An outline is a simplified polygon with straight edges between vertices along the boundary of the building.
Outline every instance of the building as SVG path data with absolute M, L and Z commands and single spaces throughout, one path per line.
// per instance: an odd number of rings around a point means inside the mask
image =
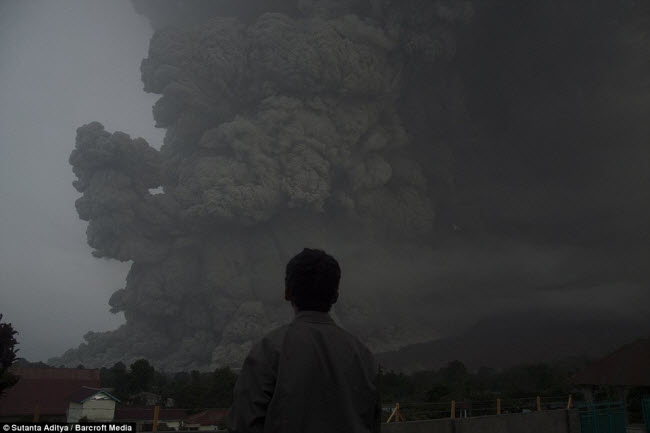
M 170 408 L 175 406 L 175 401 L 171 398 L 164 398 L 160 395 L 152 392 L 143 391 L 129 396 L 129 400 L 140 406 L 154 406 L 159 405 L 166 408 Z
M 41 421 L 60 422 L 66 421 L 69 404 L 69 397 L 84 387 L 99 389 L 100 385 L 100 377 L 99 370 L 95 369 L 38 368 L 18 367 L 12 367 L 9 371 L 14 375 L 19 377 L 18 383 L 7 390 L 5 395 L 0 399 L 0 420 L 5 422 L 18 421 L 30 421 L 36 418 Z
M 152 431 L 155 407 L 125 407 L 119 406 L 115 408 L 114 422 L 131 422 L 136 423 L 136 429 L 138 432 L 145 431 Z M 179 430 L 187 414 L 185 409 L 160 408 L 158 416 L 158 431 Z
M 630 422 L 632 420 L 628 411 L 629 398 L 631 389 L 637 387 L 650 387 L 650 337 L 639 339 L 624 346 L 588 366 L 574 376 L 572 381 L 584 394 L 587 401 L 593 403 L 598 391 L 610 389 L 614 390 L 616 395 L 614 398 L 623 402 L 624 421 Z
M 624 346 L 588 366 L 574 376 L 572 382 L 584 391 L 587 400 L 593 401 L 593 391 L 600 386 L 609 386 L 617 388 L 620 400 L 624 401 L 630 388 L 638 386 L 650 386 L 650 337 L 639 339 Z
M 209 409 L 189 416 L 183 421 L 183 428 L 191 431 L 218 431 L 223 424 L 225 417 L 228 413 L 228 409 Z
M 113 421 L 115 412 L 115 404 L 120 401 L 105 390 L 101 389 L 87 387 L 83 387 L 78 390 L 68 397 L 69 403 L 67 414 L 67 423 L 76 423 L 82 420 L 94 422 L 108 422 Z

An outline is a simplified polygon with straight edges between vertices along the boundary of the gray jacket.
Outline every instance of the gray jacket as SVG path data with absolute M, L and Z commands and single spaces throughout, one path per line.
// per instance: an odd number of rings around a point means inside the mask
M 245 361 L 235 387 L 233 405 L 228 413 L 227 423 L 231 433 L 356 433 L 379 432 L 381 406 L 377 386 L 378 366 L 371 352 L 353 336 L 337 326 L 327 313 L 312 311 L 303 311 L 298 313 L 292 323 L 274 330 L 253 347 Z

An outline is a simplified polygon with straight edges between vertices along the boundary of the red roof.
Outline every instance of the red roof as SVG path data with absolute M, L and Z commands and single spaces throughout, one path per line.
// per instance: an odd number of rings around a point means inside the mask
M 100 387 L 100 379 L 99 370 L 52 368 L 41 368 L 11 367 L 10 372 L 20 378 L 17 384 L 7 390 L 5 395 L 0 399 L 0 416 L 7 416 L 30 415 L 34 413 L 36 406 L 39 406 L 40 415 L 65 415 L 69 405 L 69 396 L 84 386 L 96 388 Z
M 210 409 L 188 416 L 184 421 L 185 424 L 198 424 L 203 426 L 212 425 L 219 425 L 228 412 L 228 409 Z
M 589 366 L 577 373 L 572 382 L 579 385 L 611 385 L 634 386 L 650 386 L 650 338 L 643 338 L 624 346 L 600 360 Z
M 144 420 L 153 420 L 154 414 L 154 407 L 133 407 L 119 406 L 115 408 L 114 421 Z M 181 420 L 185 418 L 187 414 L 185 409 L 167 408 L 160 408 L 159 413 L 159 421 L 164 421 Z

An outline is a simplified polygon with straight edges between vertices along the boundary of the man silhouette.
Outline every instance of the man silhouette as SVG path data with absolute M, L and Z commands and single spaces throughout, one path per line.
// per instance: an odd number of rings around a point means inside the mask
M 231 433 L 263 432 L 268 433 L 344 433 L 379 432 L 381 406 L 377 387 L 378 367 L 372 354 L 358 339 L 337 326 L 328 313 L 338 298 L 340 274 L 339 265 L 333 257 L 320 250 L 305 249 L 287 263 L 285 278 L 285 299 L 291 302 L 295 312 L 294 321 L 271 332 L 252 348 L 243 365 L 234 390 L 234 401 L 226 420 Z

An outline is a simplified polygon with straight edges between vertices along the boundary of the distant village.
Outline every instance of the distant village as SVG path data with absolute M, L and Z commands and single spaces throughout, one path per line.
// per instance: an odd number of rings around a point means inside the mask
M 117 365 L 110 369 L 54 368 L 43 365 L 27 365 L 19 360 L 18 365 L 10 368 L 10 373 L 19 378 L 18 382 L 6 391 L 0 399 L 0 422 L 53 422 L 76 423 L 106 422 L 135 423 L 137 431 L 218 430 L 223 427 L 223 418 L 228 411 L 224 408 L 193 409 L 178 408 L 174 399 L 144 390 L 154 387 L 154 369 L 144 360 L 136 361 L 128 372 L 123 365 Z M 192 387 L 192 380 L 199 381 L 211 375 L 194 372 L 190 374 L 179 374 L 179 383 L 184 381 L 184 386 L 195 398 L 201 393 L 200 386 Z M 232 389 L 236 375 L 228 369 L 224 369 L 226 381 L 219 386 L 226 395 L 232 401 Z M 116 386 L 104 386 L 108 383 Z
M 383 418 L 387 431 L 395 431 L 394 423 L 431 419 L 487 419 L 491 417 L 547 411 L 556 415 L 556 411 L 574 412 L 575 425 L 586 425 L 584 408 L 606 402 L 606 409 L 621 427 L 607 432 L 648 432 L 646 424 L 650 419 L 650 338 L 635 340 L 599 360 L 586 363 L 526 364 L 498 371 L 486 367 L 470 372 L 461 361 L 452 361 L 440 369 L 409 373 L 381 371 L 380 386 L 385 413 Z M 123 422 L 134 423 L 138 431 L 217 431 L 225 429 L 225 417 L 232 400 L 232 392 L 237 376 L 229 367 L 209 372 L 184 372 L 172 374 L 157 372 L 147 360 L 139 360 L 128 366 L 120 362 L 109 368 L 87 369 L 80 365 L 76 368 L 58 368 L 17 359 L 7 372 L 19 380 L 0 397 L 0 422 L 61 422 L 66 423 Z M 579 429 L 581 433 L 601 430 Z

